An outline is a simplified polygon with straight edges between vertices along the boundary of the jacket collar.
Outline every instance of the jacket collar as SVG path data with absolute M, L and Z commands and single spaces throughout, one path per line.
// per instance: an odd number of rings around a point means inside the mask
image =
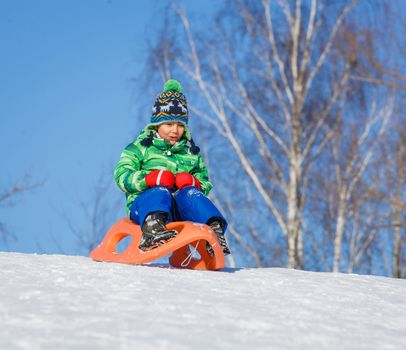
M 172 146 L 169 141 L 164 139 L 160 137 L 155 128 L 155 125 L 148 124 L 142 131 L 139 137 L 141 141 L 152 136 L 152 145 L 158 149 L 165 151 L 169 150 L 174 153 L 184 152 L 186 147 L 187 142 L 189 142 L 191 136 L 189 130 L 185 127 L 185 132 L 182 138 Z
M 157 125 L 152 123 L 148 124 L 147 124 L 145 128 L 144 128 L 142 132 L 144 132 L 148 135 L 152 132 L 156 132 L 156 129 Z M 184 138 L 188 141 L 190 141 L 191 137 L 191 135 L 189 129 L 187 125 L 183 125 L 185 126 L 184 136 L 182 137 Z
M 178 153 L 184 150 L 187 142 L 188 141 L 184 138 L 183 138 L 175 143 L 174 145 L 171 145 L 169 141 L 165 140 L 158 136 L 159 137 L 154 136 L 152 143 L 154 147 L 155 147 L 162 150 L 169 150 L 169 149 L 174 153 Z

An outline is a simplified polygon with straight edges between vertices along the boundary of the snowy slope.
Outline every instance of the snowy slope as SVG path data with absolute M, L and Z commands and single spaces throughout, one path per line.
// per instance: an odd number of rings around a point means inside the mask
M 296 271 L 283 269 L 246 269 L 217 272 L 180 270 L 143 266 L 135 266 L 95 262 L 84 257 L 52 255 L 32 255 L 0 252 L 0 349 L 216 349 L 406 349 L 406 281 L 380 277 Z

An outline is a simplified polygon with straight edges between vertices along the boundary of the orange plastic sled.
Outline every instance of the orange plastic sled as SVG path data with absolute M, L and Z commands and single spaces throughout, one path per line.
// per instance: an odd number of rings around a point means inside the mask
M 112 226 L 98 247 L 90 253 L 90 257 L 96 261 L 100 261 L 133 264 L 144 264 L 173 253 L 169 258 L 169 262 L 173 267 L 203 270 L 219 270 L 225 268 L 225 258 L 215 233 L 207 225 L 190 222 L 174 222 L 166 225 L 168 230 L 176 230 L 178 233 L 174 238 L 159 247 L 149 251 L 141 251 L 138 247 L 142 232 L 139 225 L 134 224 L 129 218 L 123 218 Z M 122 253 L 118 253 L 116 250 L 117 245 L 120 241 L 129 236 L 133 237 L 130 243 Z M 212 246 L 214 253 L 213 257 L 209 255 L 206 249 L 206 240 Z M 190 249 L 189 245 L 198 251 L 200 257 L 196 258 Z

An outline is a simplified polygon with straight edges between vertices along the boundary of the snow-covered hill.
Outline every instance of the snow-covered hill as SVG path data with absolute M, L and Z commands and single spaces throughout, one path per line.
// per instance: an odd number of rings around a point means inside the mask
M 0 253 L 0 349 L 234 349 L 406 349 L 406 281 L 380 277 L 296 271 L 284 269 L 243 269 L 218 272 L 181 270 L 153 267 L 98 263 L 84 257 L 53 255 L 34 255 L 11 253 Z

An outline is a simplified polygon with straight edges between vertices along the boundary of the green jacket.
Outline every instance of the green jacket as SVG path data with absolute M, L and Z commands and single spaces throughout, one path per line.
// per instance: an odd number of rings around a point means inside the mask
M 184 136 L 172 146 L 166 141 L 158 136 L 152 126 L 148 125 L 135 140 L 126 147 L 122 153 L 114 173 L 115 180 L 119 188 L 126 193 L 126 208 L 128 213 L 132 203 L 138 195 L 148 188 L 145 181 L 145 176 L 153 170 L 169 170 L 175 174 L 184 172 L 188 172 L 193 175 L 200 181 L 203 192 L 207 195 L 213 186 L 209 181 L 208 176 L 208 172 L 203 159 L 199 154 L 192 154 L 189 143 L 191 137 L 187 127 L 185 130 Z M 152 141 L 152 145 L 148 147 L 141 144 L 143 140 L 147 139 L 152 131 L 155 135 Z

